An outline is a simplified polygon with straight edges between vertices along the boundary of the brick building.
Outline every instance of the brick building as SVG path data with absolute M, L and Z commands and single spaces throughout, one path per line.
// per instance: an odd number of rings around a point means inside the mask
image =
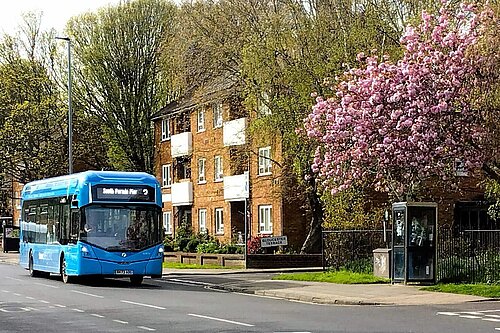
M 287 236 L 289 246 L 298 250 L 305 239 L 307 222 L 304 213 L 296 201 L 297 195 L 287 184 L 286 167 L 282 157 L 280 138 L 263 138 L 249 133 L 249 126 L 258 112 L 246 110 L 241 104 L 236 86 L 226 82 L 218 85 L 213 84 L 208 91 L 202 89 L 166 106 L 153 116 L 155 132 L 155 173 L 162 186 L 164 226 L 168 234 L 175 235 L 177 228 L 183 223 L 190 225 L 194 233 L 206 232 L 224 243 L 243 241 L 246 220 L 248 236 Z

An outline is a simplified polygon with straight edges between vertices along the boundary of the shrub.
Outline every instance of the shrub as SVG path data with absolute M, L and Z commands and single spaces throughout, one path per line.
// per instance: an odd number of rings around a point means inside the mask
M 261 246 L 261 241 L 260 237 L 256 236 L 252 236 L 247 242 L 247 250 L 248 254 L 256 254 L 264 252 Z

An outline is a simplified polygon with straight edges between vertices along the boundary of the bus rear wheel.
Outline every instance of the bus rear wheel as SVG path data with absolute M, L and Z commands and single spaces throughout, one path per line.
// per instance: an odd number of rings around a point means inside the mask
M 143 276 L 135 275 L 130 277 L 131 284 L 135 286 L 140 286 L 142 284 L 143 280 Z
M 63 283 L 69 283 L 73 280 L 72 279 L 71 277 L 67 275 L 67 266 L 65 258 L 63 257 L 61 261 L 61 266 L 60 271 L 61 269 L 61 275 Z

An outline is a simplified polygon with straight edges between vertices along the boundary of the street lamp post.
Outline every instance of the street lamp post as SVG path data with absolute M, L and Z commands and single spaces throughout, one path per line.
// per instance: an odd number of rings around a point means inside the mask
M 68 61 L 68 173 L 71 174 L 73 173 L 73 167 L 72 146 L 72 137 L 73 133 L 72 116 L 72 88 L 71 65 L 71 41 L 69 37 L 55 37 L 56 39 L 63 40 L 67 42 Z

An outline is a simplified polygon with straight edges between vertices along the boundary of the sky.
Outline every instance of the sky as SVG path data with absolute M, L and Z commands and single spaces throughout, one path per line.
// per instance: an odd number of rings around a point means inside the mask
M 99 8 L 117 4 L 121 1 L 119 0 L 0 0 L 0 35 L 4 33 L 13 34 L 16 32 L 17 28 L 23 21 L 22 14 L 29 12 L 42 12 L 42 30 L 48 30 L 54 27 L 59 34 L 63 33 L 66 22 L 73 16 L 90 11 L 95 11 Z

